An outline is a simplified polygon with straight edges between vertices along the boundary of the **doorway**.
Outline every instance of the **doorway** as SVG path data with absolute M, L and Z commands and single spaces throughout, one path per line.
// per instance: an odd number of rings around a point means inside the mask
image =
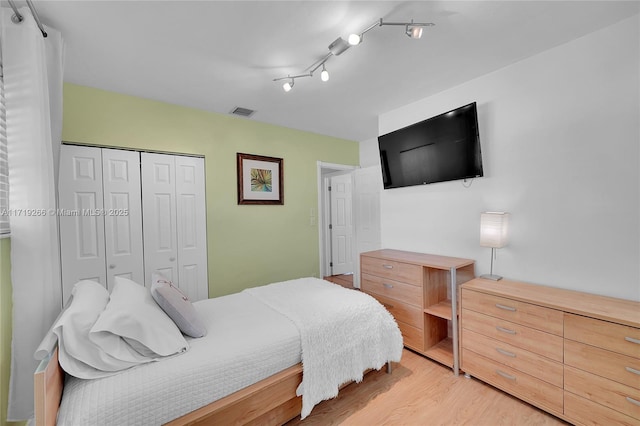
M 352 275 L 355 269 L 353 260 L 354 254 L 355 235 L 353 219 L 352 184 L 352 173 L 357 166 L 318 162 L 317 166 L 318 188 L 318 216 L 320 268 L 320 278 L 335 276 L 340 282 L 339 284 L 345 285 L 345 280 L 353 282 Z
M 346 287 L 360 288 L 359 253 L 381 248 L 381 232 L 380 199 L 382 187 L 382 176 L 380 166 L 361 168 L 351 166 L 318 162 L 317 180 L 318 184 L 318 214 L 320 278 L 329 277 L 329 280 Z M 338 239 L 342 238 L 343 242 L 332 243 L 332 235 L 330 231 L 337 228 L 333 224 L 349 221 L 351 222 L 351 231 L 339 229 L 335 234 Z M 346 205 L 335 209 L 334 216 L 338 216 L 343 212 L 344 218 L 332 219 L 331 195 L 328 189 L 331 184 L 333 197 L 339 199 L 343 197 L 343 201 L 334 202 L 334 206 L 340 202 Z M 341 249 L 346 259 L 348 251 L 352 261 L 351 266 L 341 265 L 336 268 L 336 263 L 340 263 Z M 339 188 L 339 182 L 344 183 L 350 182 L 351 197 L 342 193 L 346 188 Z M 329 229 L 330 223 L 333 229 Z

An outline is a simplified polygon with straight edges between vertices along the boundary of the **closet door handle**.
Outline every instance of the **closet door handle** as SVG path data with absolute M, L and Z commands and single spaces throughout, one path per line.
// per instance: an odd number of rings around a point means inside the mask
M 174 257 L 170 257 L 169 260 L 170 261 L 172 262 L 176 260 L 176 258 Z
M 392 284 L 384 283 L 383 284 L 384 287 L 389 289 L 393 288 L 393 285 Z
M 115 269 L 116 267 L 116 265 L 114 264 L 110 264 L 109 267 L 109 269 Z
M 515 381 L 516 379 L 516 377 L 508 374 L 500 370 L 496 370 L 496 373 L 505 378 L 509 380 Z
M 517 311 L 517 309 L 513 307 L 508 306 L 500 304 L 495 304 L 496 307 L 500 309 L 509 311 L 513 312 Z
M 501 332 L 503 332 L 509 334 L 515 335 L 516 333 L 516 331 L 508 329 L 498 326 L 496 326 L 496 329 Z
M 637 400 L 631 397 L 627 396 L 626 398 L 629 402 L 638 406 L 640 406 L 640 401 Z
M 496 350 L 497 352 L 506 356 L 512 357 L 515 358 L 516 356 L 516 354 L 502 349 L 500 348 L 496 348 Z
M 385 264 L 383 264 L 382 267 L 386 269 L 393 269 L 393 265 Z
M 639 375 L 640 375 L 640 370 L 635 369 L 631 367 L 625 367 L 626 371 L 627 371 L 634 374 Z
M 640 344 L 640 340 L 638 339 L 637 339 L 630 337 L 625 337 L 625 340 L 632 343 L 639 344 Z

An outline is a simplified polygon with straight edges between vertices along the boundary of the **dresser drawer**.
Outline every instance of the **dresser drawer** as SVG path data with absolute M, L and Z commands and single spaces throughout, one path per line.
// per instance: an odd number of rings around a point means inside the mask
M 464 370 L 468 373 L 484 381 L 508 392 L 519 398 L 552 412 L 558 413 L 562 413 L 563 409 L 563 392 L 562 388 L 557 387 L 507 366 L 469 351 L 469 350 L 463 347 L 463 357 L 465 364 Z
M 396 280 L 416 286 L 422 287 L 423 277 L 423 268 L 418 265 L 411 264 L 376 258 L 363 256 L 361 258 L 361 270 L 364 275 L 365 273 Z
M 373 293 L 368 293 L 386 307 L 388 311 L 392 314 L 396 321 L 405 323 L 420 329 L 423 329 L 424 323 L 423 314 L 422 310 L 418 307 L 404 303 Z
M 633 388 L 605 378 L 568 366 L 564 368 L 565 386 L 565 390 L 587 399 L 594 401 L 627 415 L 640 420 L 640 389 Z
M 361 290 L 370 293 L 374 293 L 380 295 L 422 308 L 423 292 L 422 287 L 419 287 L 401 282 L 372 275 L 363 273 L 361 279 Z
M 640 359 L 640 328 L 637 328 L 572 314 L 565 314 L 565 338 L 577 341 Z M 638 315 L 640 319 L 640 311 Z
M 635 358 L 619 354 L 592 346 L 569 340 L 565 340 L 564 345 L 564 363 L 566 364 L 618 382 L 640 390 L 640 359 Z
M 401 322 L 397 322 L 399 327 L 403 338 L 403 344 L 408 347 L 414 349 L 418 351 L 424 351 L 424 335 L 423 330 Z
M 558 387 L 563 387 L 563 365 L 547 358 L 528 351 L 491 338 L 482 335 L 466 329 L 462 329 L 462 343 L 464 348 L 508 366 L 538 378 Z M 464 371 L 465 367 L 463 364 L 462 368 Z
M 573 423 L 580 425 L 587 425 L 600 426 L 605 425 L 628 426 L 638 426 L 638 420 L 614 410 L 589 400 L 565 391 L 564 394 L 564 415 Z
M 467 329 L 512 345 L 538 354 L 559 362 L 563 362 L 563 338 L 524 326 L 462 308 L 462 326 Z
M 556 310 L 493 295 L 462 289 L 462 307 L 471 310 L 543 331 L 560 336 L 563 336 L 563 312 Z

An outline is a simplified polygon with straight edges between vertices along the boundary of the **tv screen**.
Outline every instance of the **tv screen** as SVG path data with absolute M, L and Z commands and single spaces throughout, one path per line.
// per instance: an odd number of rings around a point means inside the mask
M 378 137 L 384 188 L 386 189 L 479 177 L 483 176 L 480 142 L 478 129 L 476 104 L 475 102 Z

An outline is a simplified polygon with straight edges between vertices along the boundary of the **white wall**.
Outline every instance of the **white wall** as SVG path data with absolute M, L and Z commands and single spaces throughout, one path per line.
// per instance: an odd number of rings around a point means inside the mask
M 485 177 L 476 179 L 468 189 L 459 181 L 382 191 L 381 198 L 382 242 L 384 247 L 471 258 L 476 260 L 477 275 L 489 272 L 490 249 L 479 247 L 479 221 L 481 211 L 503 210 L 511 213 L 510 245 L 499 250 L 494 272 L 512 279 L 636 300 L 640 300 L 640 59 L 639 33 L 640 18 L 636 16 L 433 96 L 379 116 L 379 134 L 384 134 L 473 101 L 478 102 L 478 115 Z M 361 167 L 379 163 L 375 139 L 361 143 Z

